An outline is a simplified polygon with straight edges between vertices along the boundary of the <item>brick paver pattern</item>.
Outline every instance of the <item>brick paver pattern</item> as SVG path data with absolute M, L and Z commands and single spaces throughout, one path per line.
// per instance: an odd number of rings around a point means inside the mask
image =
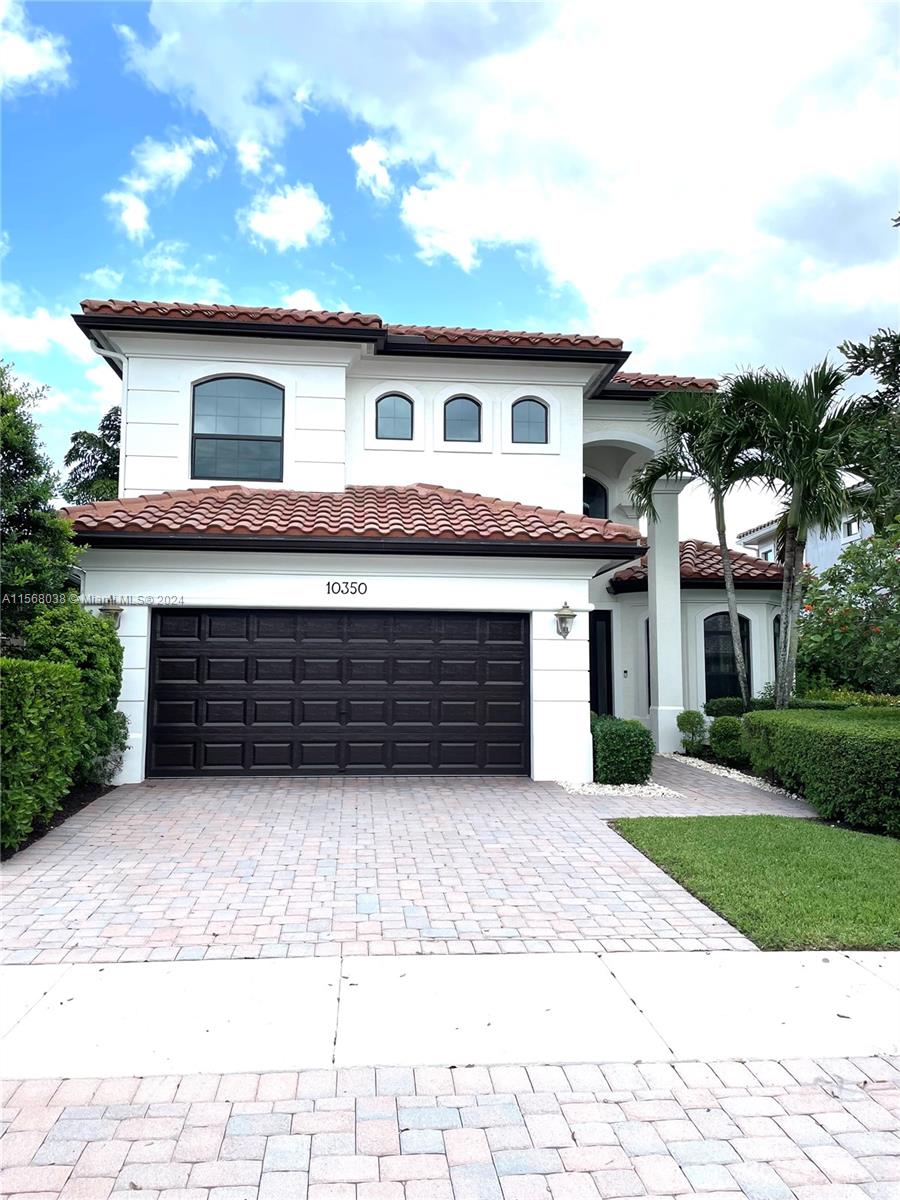
M 751 943 L 617 835 L 607 824 L 611 802 L 605 797 L 570 796 L 559 787 L 520 779 L 340 778 L 152 781 L 115 789 L 14 857 L 3 868 L 3 945 L 7 962 L 127 961 L 330 954 L 551 952 L 752 948 Z M 644 801 L 617 797 L 611 803 L 626 812 L 645 811 Z M 690 809 L 707 802 L 668 800 Z
M 420 1068 L 365 1068 L 240 1075 L 28 1081 L 6 1085 L 2 1118 L 2 1192 L 23 1200 L 101 1200 L 138 1191 L 143 1200 L 609 1200 L 701 1194 L 710 1200 L 894 1200 L 900 1190 L 900 1059 L 867 1058 L 847 1060 Z
M 610 829 L 606 819 L 621 815 L 708 814 L 751 811 L 809 813 L 801 803 L 687 767 L 683 797 L 571 796 L 555 785 L 520 779 L 450 778 L 187 779 L 148 782 L 114 789 L 9 861 L 3 868 L 3 949 L 6 962 L 130 961 L 300 955 L 752 949 L 751 944 Z

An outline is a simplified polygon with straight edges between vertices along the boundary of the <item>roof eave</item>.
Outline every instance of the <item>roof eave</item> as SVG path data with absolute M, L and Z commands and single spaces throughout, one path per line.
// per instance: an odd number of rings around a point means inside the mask
M 734 579 L 736 590 L 781 590 L 782 580 L 777 578 L 751 579 Z M 607 590 L 613 594 L 621 594 L 647 591 L 648 585 L 646 578 L 633 580 L 611 580 Z M 716 590 L 724 589 L 724 579 L 715 580 L 707 579 L 689 579 L 681 578 L 680 589 L 687 590 L 711 589 Z
M 545 361 L 587 364 L 608 364 L 618 370 L 630 355 L 623 349 L 590 346 L 474 345 L 470 344 L 435 342 L 423 337 L 393 334 L 385 328 L 292 325 L 271 322 L 213 321 L 203 319 L 125 316 L 89 312 L 72 316 L 75 323 L 89 339 L 100 343 L 104 332 L 151 332 L 185 336 L 227 336 L 370 344 L 375 355 Z
M 76 544 L 97 548 L 124 549 L 284 552 L 304 553 L 377 554 L 540 558 L 569 558 L 617 560 L 616 566 L 626 564 L 643 554 L 646 548 L 637 544 L 611 542 L 599 543 L 547 541 L 441 540 L 437 539 L 360 537 L 352 538 L 292 537 L 288 536 L 199 534 L 110 531 L 76 531 L 74 537 Z

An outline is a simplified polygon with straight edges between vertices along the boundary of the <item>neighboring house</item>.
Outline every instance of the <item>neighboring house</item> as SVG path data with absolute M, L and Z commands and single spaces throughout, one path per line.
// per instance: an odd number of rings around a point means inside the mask
M 737 692 L 718 550 L 702 542 L 678 542 L 677 502 L 683 479 L 660 485 L 648 545 L 636 528 L 627 490 L 633 473 L 657 447 L 648 417 L 650 399 L 673 387 L 712 390 L 714 380 L 622 372 L 628 354 L 616 338 L 386 325 L 377 315 L 87 300 L 74 320 L 123 379 L 120 499 L 65 510 L 83 543 L 84 596 L 119 613 L 125 660 L 121 708 L 129 717 L 130 739 L 120 783 L 150 775 L 375 773 L 530 774 L 534 779 L 588 781 L 593 773 L 588 708 L 643 720 L 664 750 L 679 746 L 676 715 L 710 696 Z M 779 602 L 780 567 L 733 553 L 754 691 L 774 678 L 773 621 Z
M 806 547 L 805 560 L 817 574 L 834 565 L 848 545 L 872 535 L 875 531 L 872 524 L 847 511 L 843 514 L 839 530 L 826 533 L 814 526 L 809 533 Z M 762 560 L 770 562 L 777 560 L 777 536 L 778 518 L 751 528 L 738 535 L 738 541 L 753 552 Z

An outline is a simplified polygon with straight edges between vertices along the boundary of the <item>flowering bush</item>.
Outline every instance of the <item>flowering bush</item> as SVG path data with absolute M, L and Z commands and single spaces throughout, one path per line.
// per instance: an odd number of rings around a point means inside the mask
M 809 582 L 801 620 L 798 656 L 798 675 L 808 678 L 816 677 L 842 689 L 900 695 L 900 524 L 895 524 L 882 536 L 873 536 L 848 546 L 836 564 Z

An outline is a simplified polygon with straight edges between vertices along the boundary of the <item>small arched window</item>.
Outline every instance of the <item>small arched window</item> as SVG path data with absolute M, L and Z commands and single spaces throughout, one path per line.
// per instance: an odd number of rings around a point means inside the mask
M 449 442 L 481 442 L 481 404 L 468 396 L 456 396 L 446 401 L 444 408 L 444 441 Z
M 396 393 L 381 396 L 376 403 L 376 438 L 388 440 L 413 440 L 413 403 L 408 397 Z
M 243 376 L 223 376 L 196 382 L 193 387 L 192 450 L 192 478 L 237 481 L 278 481 L 282 480 L 284 392 L 282 388 L 265 380 Z
M 596 519 L 604 519 L 608 517 L 608 499 L 607 490 L 603 484 L 585 474 L 583 478 L 583 515 Z
M 512 443 L 546 444 L 548 440 L 548 408 L 542 401 L 532 398 L 525 398 L 515 402 L 512 407 Z
M 737 672 L 728 612 L 717 612 L 704 620 L 704 644 L 706 699 L 740 696 L 740 687 Z M 752 695 L 752 682 L 750 676 L 750 622 L 745 616 L 739 616 L 741 644 L 747 669 L 749 690 Z

